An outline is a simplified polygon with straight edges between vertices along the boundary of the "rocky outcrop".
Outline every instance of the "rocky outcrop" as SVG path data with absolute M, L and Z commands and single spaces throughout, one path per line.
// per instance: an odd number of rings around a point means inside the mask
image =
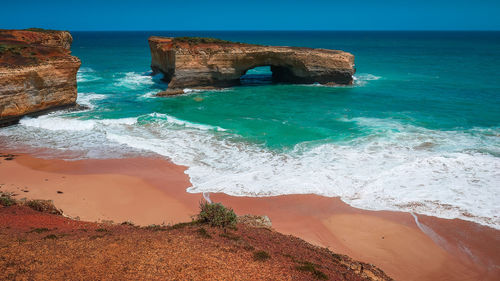
M 37 29 L 29 29 L 27 30 L 0 30 L 0 126 L 14 123 L 21 117 L 25 115 L 38 114 L 51 110 L 75 105 L 77 93 L 76 75 L 81 63 L 77 57 L 71 56 L 70 49 L 72 37 L 68 31 L 52 31 Z
M 273 81 L 283 83 L 292 83 L 309 84 L 314 83 L 344 85 L 349 85 L 353 83 L 354 65 L 354 56 L 346 52 L 334 50 L 305 48 L 298 47 L 266 46 L 238 43 L 209 38 L 193 38 L 189 37 L 173 38 L 157 37 L 153 36 L 149 38 L 152 60 L 151 67 L 154 73 L 160 72 L 164 74 L 164 80 L 169 82 L 168 86 L 169 90 L 210 86 L 215 87 L 227 87 L 240 84 L 240 77 L 250 69 L 260 66 L 271 66 Z

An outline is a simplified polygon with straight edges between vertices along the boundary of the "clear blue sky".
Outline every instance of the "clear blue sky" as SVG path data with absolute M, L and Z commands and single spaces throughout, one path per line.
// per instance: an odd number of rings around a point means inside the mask
M 0 28 L 16 29 L 20 28 L 37 27 L 75 31 L 80 30 L 500 30 L 500 1 L 482 0 L 469 1 L 459 0 L 422 0 L 418 1 L 390 0 L 344 0 L 340 1 L 330 0 L 256 0 L 250 1 L 184 0 L 170 1 L 154 0 L 99 0 L 11 0 L 7 1 L 1 0 L 0 7 Z

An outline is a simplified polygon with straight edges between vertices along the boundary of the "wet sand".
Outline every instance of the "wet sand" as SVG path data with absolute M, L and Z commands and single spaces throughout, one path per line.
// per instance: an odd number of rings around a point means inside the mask
M 500 273 L 500 235 L 498 230 L 461 220 L 450 220 L 418 215 L 419 227 L 411 214 L 402 212 L 370 211 L 356 209 L 344 203 L 338 198 L 331 198 L 314 195 L 291 195 L 268 197 L 235 197 L 222 194 L 209 194 L 212 200 L 233 208 L 240 215 L 245 214 L 266 215 L 270 217 L 276 231 L 297 236 L 309 242 L 375 265 L 397 280 L 498 280 Z M 138 158 L 70 161 L 41 159 L 26 155 L 20 155 L 11 161 L 0 158 L 0 191 L 17 193 L 16 198 L 50 199 L 68 216 L 86 221 L 113 221 L 117 224 L 127 220 L 139 225 L 162 224 L 172 224 L 188 220 L 197 213 L 199 203 L 203 198 L 201 194 L 190 194 L 185 191 L 190 185 L 189 178 L 184 172 L 186 167 L 178 166 L 159 158 Z

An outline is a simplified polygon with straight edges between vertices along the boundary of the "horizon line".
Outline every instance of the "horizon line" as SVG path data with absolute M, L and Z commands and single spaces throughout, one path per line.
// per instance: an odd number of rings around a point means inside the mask
M 73 32 L 153 32 L 151 31 L 158 32 L 197 32 L 500 32 L 500 29 L 485 29 L 469 30 L 471 29 L 457 30 L 445 30 L 447 29 L 439 30 L 415 30 L 410 29 L 408 30 L 365 30 L 334 30 L 310 29 L 299 30 L 301 29 L 293 30 L 281 30 L 277 29 L 251 30 L 247 29 L 241 30 L 219 30 L 215 29 L 211 30 L 197 30 L 193 29 L 187 30 L 157 30 L 151 29 L 153 30 L 66 30 Z

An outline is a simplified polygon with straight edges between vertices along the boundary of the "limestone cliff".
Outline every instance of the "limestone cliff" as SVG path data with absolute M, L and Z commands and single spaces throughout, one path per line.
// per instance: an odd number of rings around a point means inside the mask
M 260 66 L 271 66 L 273 81 L 284 83 L 292 83 L 309 84 L 313 83 L 347 85 L 352 84 L 354 71 L 354 56 L 346 52 L 334 50 L 305 48 L 300 47 L 266 46 L 239 43 L 209 38 L 169 38 L 153 36 L 149 38 L 152 60 L 151 66 L 153 71 L 163 73 L 170 91 L 181 88 L 192 87 L 226 87 L 240 84 L 240 77 L 250 69 Z
M 68 31 L 52 31 L 35 29 L 27 30 L 0 30 L 0 126 L 16 122 L 21 117 L 28 114 L 35 114 L 54 109 L 75 105 L 77 94 L 76 75 L 81 63 L 77 57 L 71 56 L 70 49 L 72 37 Z

